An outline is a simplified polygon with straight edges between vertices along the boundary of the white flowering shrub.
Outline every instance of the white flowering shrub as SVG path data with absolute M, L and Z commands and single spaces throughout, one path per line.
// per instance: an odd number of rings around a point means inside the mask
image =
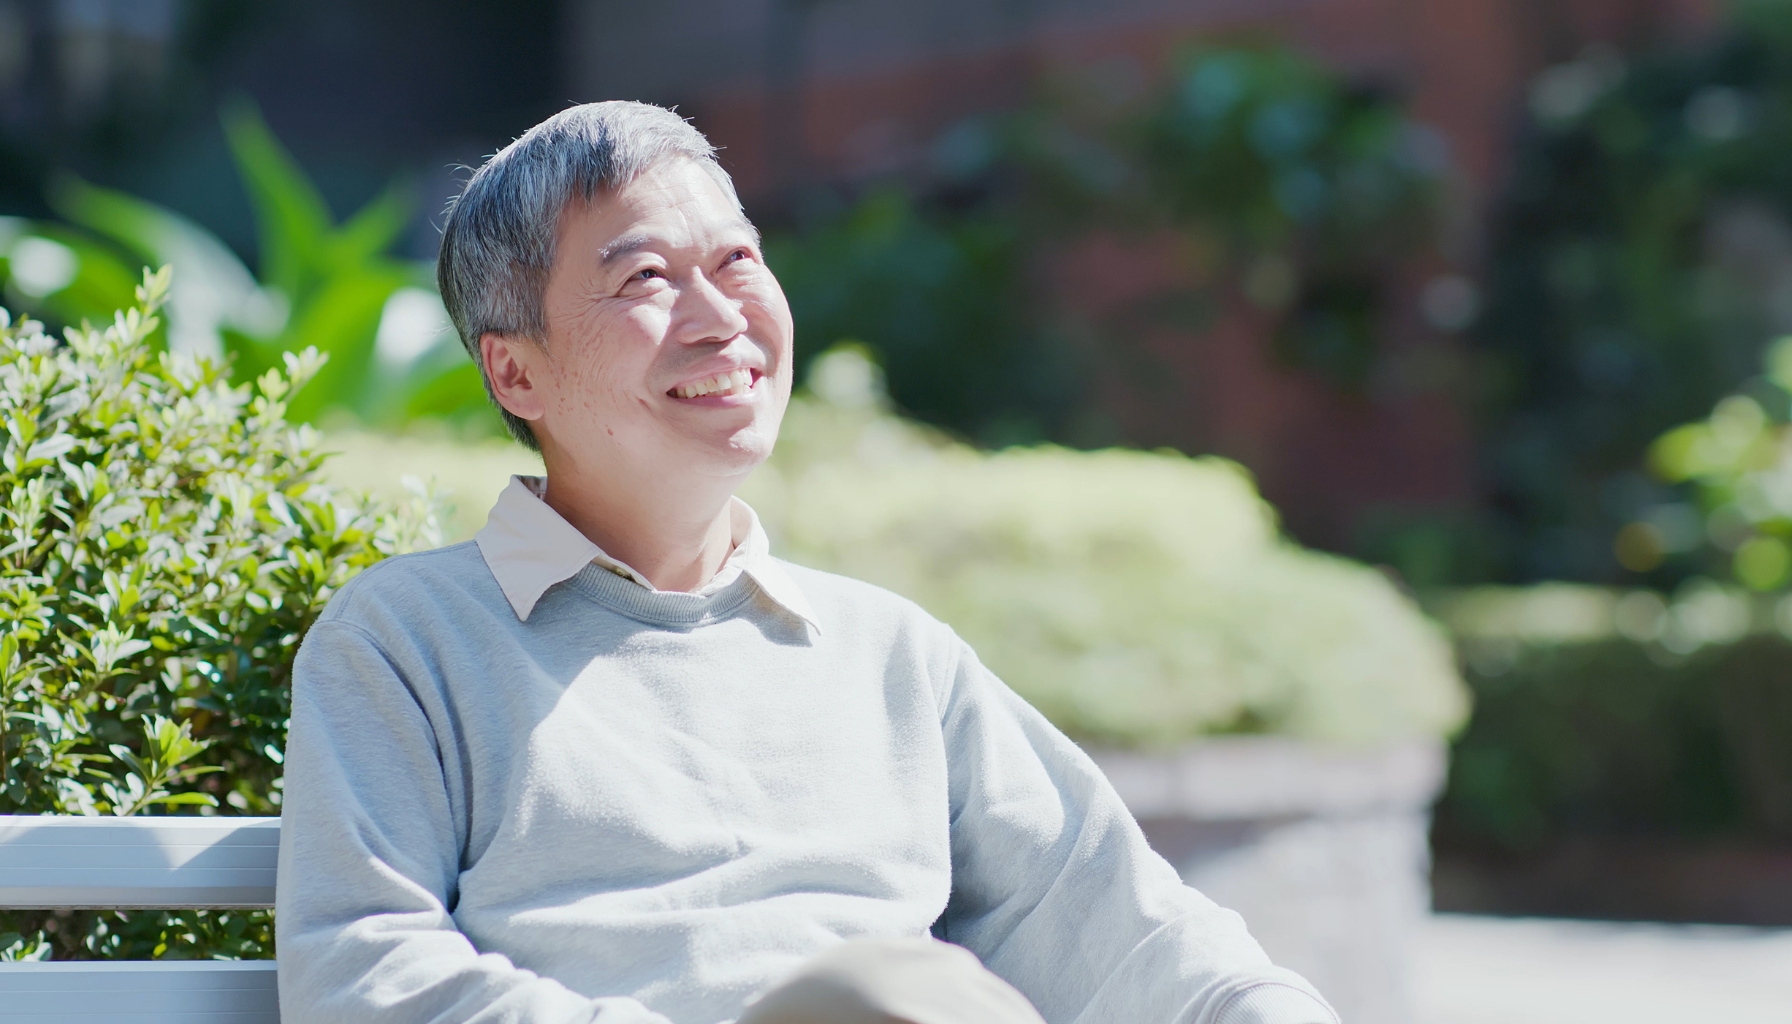
M 430 510 L 374 504 L 333 490 L 320 479 L 319 434 L 285 422 L 286 401 L 323 363 L 315 351 L 287 355 L 285 373 L 269 370 L 252 385 L 231 386 L 224 365 L 155 351 L 150 343 L 171 277 L 146 273 L 136 308 L 120 312 L 109 325 L 49 337 L 37 323 L 0 316 L 0 653 L 0 813 L 137 814 L 182 805 L 206 813 L 277 813 L 291 666 L 299 641 L 332 593 L 359 570 L 395 551 L 432 540 Z M 59 955 L 256 955 L 269 943 L 266 914 L 87 915 L 0 920 L 0 957 L 56 949 Z

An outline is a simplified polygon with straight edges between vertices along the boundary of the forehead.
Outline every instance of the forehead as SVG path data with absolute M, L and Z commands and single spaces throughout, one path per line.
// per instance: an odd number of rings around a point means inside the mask
M 654 165 L 617 190 L 600 191 L 588 201 L 574 201 L 564 212 L 560 227 L 562 241 L 607 255 L 619 247 L 640 248 L 642 242 L 673 246 L 707 245 L 725 236 L 756 233 L 716 177 L 692 159 L 674 158 Z

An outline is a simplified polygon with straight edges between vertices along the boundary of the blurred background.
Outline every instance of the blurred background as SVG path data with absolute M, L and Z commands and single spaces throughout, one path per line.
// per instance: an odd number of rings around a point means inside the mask
M 331 438 L 340 480 L 379 491 L 414 475 L 444 492 L 446 539 L 470 537 L 506 476 L 532 461 L 504 439 L 433 290 L 442 206 L 485 156 L 568 103 L 621 97 L 674 105 L 718 144 L 793 304 L 804 387 L 784 449 L 751 495 L 792 556 L 874 579 L 914 596 L 972 638 L 1006 677 L 1105 760 L 1152 836 L 1192 880 L 1260 909 L 1271 951 L 1316 975 L 1366 927 L 1401 949 L 1354 1020 L 1685 1020 L 1684 1003 L 1737 1020 L 1792 1020 L 1792 849 L 1792 1 L 1782 0 L 697 0 L 651 6 L 599 0 L 0 0 L 0 270 L 6 307 L 58 326 L 111 319 L 146 264 L 176 266 L 163 344 L 229 360 L 242 381 L 309 344 L 332 360 L 291 409 Z M 1273 777 L 1282 788 L 1247 809 L 1193 794 L 1213 772 L 1227 793 Z M 1426 901 L 1445 916 L 1369 926 L 1366 918 Z M 1391 863 L 1430 888 L 1413 896 L 1376 874 Z M 1333 914 L 1283 922 L 1295 891 Z M 976 515 L 955 511 L 967 487 L 992 490 Z M 891 556 L 866 562 L 863 539 L 879 529 Z M 1391 832 L 1350 832 L 1380 814 Z

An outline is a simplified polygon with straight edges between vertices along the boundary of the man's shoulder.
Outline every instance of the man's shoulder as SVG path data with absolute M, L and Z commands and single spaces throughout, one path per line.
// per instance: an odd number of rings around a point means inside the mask
M 808 599 L 826 630 L 830 621 L 837 626 L 855 627 L 876 624 L 920 630 L 928 634 L 950 634 L 950 629 L 915 602 L 886 588 L 855 578 L 804 566 L 778 558 L 778 563 Z
M 336 592 L 320 617 L 319 623 L 340 622 L 377 634 L 393 628 L 405 630 L 422 620 L 437 623 L 452 617 L 457 605 L 468 610 L 488 611 L 505 601 L 475 542 L 468 541 L 436 549 L 392 556 L 364 570 Z
M 811 599 L 818 603 L 878 607 L 886 611 L 899 611 L 906 614 L 927 614 L 918 605 L 897 593 L 864 580 L 806 566 L 780 558 L 773 559 Z

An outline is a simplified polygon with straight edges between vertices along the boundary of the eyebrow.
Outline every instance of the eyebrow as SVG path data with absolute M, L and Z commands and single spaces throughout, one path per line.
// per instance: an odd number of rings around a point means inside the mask
M 636 252 L 650 245 L 652 241 L 646 234 L 635 234 L 616 239 L 599 251 L 600 265 L 607 266 L 626 255 Z
M 609 266 L 621 258 L 649 247 L 654 243 L 654 238 L 640 233 L 621 237 L 600 249 L 598 254 L 600 266 Z M 762 240 L 757 227 L 750 222 L 743 219 L 741 224 L 751 236 L 755 247 L 762 245 Z

